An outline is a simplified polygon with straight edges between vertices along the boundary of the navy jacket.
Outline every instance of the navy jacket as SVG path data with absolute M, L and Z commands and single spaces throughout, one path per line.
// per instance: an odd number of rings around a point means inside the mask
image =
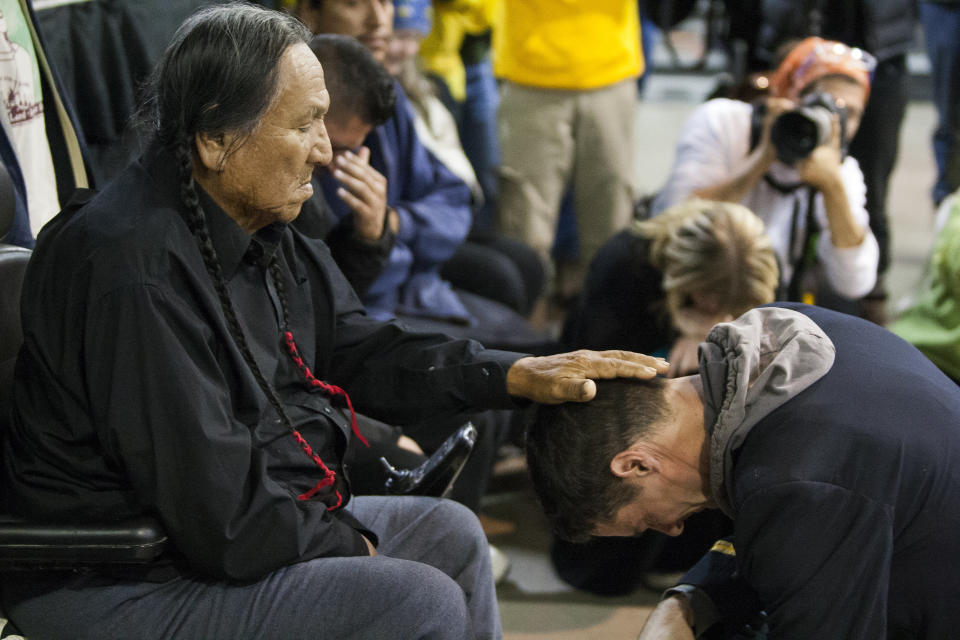
M 960 572 L 960 471 L 960 389 L 912 346 L 877 325 L 842 314 L 804 305 L 778 304 L 804 313 L 826 333 L 835 348 L 835 359 L 824 375 L 758 420 L 730 450 L 732 454 L 726 489 L 733 510 L 738 574 L 752 587 L 769 616 L 770 638 L 953 638 L 960 627 Z

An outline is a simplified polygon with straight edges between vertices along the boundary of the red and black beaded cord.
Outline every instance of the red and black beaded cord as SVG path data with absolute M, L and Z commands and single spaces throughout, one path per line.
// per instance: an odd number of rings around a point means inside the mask
M 350 412 L 352 433 L 365 445 L 369 447 L 368 441 L 359 430 L 354 409 L 348 394 L 341 387 L 327 383 L 315 377 L 300 355 L 291 331 L 287 330 L 284 334 L 284 340 L 288 353 L 310 386 L 320 388 L 330 396 L 343 396 Z M 336 474 L 326 466 L 322 459 L 317 455 L 299 432 L 295 428 L 292 434 L 304 452 L 322 469 L 324 476 L 312 489 L 298 496 L 299 500 L 307 500 L 324 488 L 334 484 Z M 337 503 L 327 509 L 332 510 L 342 505 L 342 497 L 339 491 L 336 491 Z

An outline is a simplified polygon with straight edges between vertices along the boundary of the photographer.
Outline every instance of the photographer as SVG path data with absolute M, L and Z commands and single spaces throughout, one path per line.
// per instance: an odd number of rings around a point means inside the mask
M 878 245 L 868 226 L 863 175 L 855 159 L 845 154 L 847 144 L 856 132 L 868 97 L 873 59 L 869 54 L 837 42 L 808 37 L 792 48 L 770 80 L 770 96 L 757 106 L 726 99 L 712 99 L 696 109 L 684 126 L 669 179 L 653 205 L 655 214 L 691 196 L 740 203 L 753 210 L 764 222 L 781 265 L 781 299 L 812 301 L 810 294 L 819 284 L 813 281 L 814 256 L 830 288 L 841 297 L 853 299 L 864 296 L 874 287 L 878 261 Z

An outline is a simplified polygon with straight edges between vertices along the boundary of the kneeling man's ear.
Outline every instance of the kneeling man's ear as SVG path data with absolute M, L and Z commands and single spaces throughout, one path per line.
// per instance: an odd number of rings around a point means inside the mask
M 657 471 L 659 466 L 659 462 L 655 456 L 649 451 L 643 448 L 630 448 L 619 453 L 614 456 L 610 463 L 611 470 L 614 475 L 621 478 L 642 477 Z

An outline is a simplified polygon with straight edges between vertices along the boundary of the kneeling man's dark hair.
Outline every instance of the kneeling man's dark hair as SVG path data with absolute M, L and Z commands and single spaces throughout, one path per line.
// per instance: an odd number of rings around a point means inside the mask
M 610 463 L 616 454 L 626 449 L 638 439 L 652 433 L 654 424 L 666 416 L 665 385 L 662 377 L 647 381 L 621 379 L 597 381 L 597 398 L 587 403 L 572 402 L 556 405 L 540 405 L 526 435 L 526 450 L 528 466 L 536 492 L 551 524 L 560 537 L 577 542 L 587 541 L 597 524 L 612 520 L 617 510 L 635 497 L 635 492 L 611 472 Z

